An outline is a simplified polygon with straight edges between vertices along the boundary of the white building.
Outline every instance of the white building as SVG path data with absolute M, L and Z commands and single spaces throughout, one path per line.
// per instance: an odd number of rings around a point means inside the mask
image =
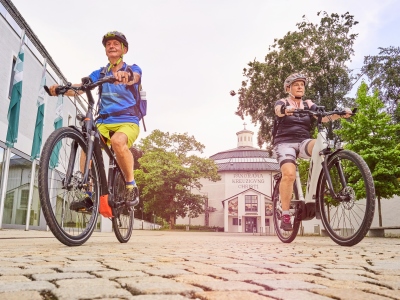
M 272 205 L 273 175 L 279 171 L 279 167 L 276 159 L 270 157 L 266 150 L 262 150 L 253 146 L 253 132 L 245 128 L 237 133 L 237 148 L 223 151 L 211 156 L 210 159 L 214 160 L 218 167 L 218 172 L 221 177 L 221 181 L 213 182 L 205 179 L 201 182 L 203 187 L 199 193 L 207 195 L 208 201 L 206 204 L 206 213 L 194 219 L 190 219 L 191 225 L 199 225 L 223 227 L 225 232 L 255 232 L 273 234 Z M 178 219 L 176 223 L 189 224 L 189 219 Z
M 35 126 L 37 109 L 36 103 L 39 95 L 39 91 L 45 58 L 47 62 L 46 85 L 50 85 L 67 81 L 40 41 L 12 3 L 8 0 L 0 0 L 0 66 L 0 108 L 0 160 L 0 187 L 2 194 L 5 188 L 5 196 L 3 204 L 2 228 L 25 228 L 28 205 L 28 198 L 31 179 L 32 163 L 30 157 Z M 9 169 L 5 170 L 4 156 L 7 148 L 5 143 L 8 125 L 7 113 L 10 102 L 14 67 L 19 52 L 22 30 L 26 32 L 24 53 L 22 95 L 20 109 L 18 139 L 11 151 Z M 36 167 L 32 202 L 29 223 L 31 229 L 46 229 L 46 223 L 41 212 L 37 186 L 37 169 Z M 43 136 L 43 144 L 54 129 L 54 123 L 57 101 L 57 97 L 47 97 L 45 104 Z M 76 106 L 73 99 L 64 96 L 62 110 L 63 126 L 75 125 L 75 117 L 81 106 Z M 6 171 L 8 171 L 8 181 L 4 181 Z

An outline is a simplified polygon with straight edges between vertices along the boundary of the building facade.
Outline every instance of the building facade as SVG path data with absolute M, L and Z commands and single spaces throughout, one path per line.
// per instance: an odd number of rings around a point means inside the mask
M 0 66 L 0 104 L 1 108 L 0 113 L 0 186 L 1 195 L 4 195 L 4 199 L 0 199 L 3 210 L 1 228 L 16 228 L 25 229 L 27 224 L 30 229 L 37 229 L 46 230 L 46 223 L 40 209 L 38 190 L 37 172 L 38 160 L 32 161 L 30 157 L 32 146 L 36 120 L 37 102 L 45 59 L 47 63 L 46 72 L 46 84 L 65 83 L 66 79 L 32 30 L 10 0 L 0 0 Z M 7 148 L 6 139 L 8 124 L 8 108 L 10 103 L 13 80 L 13 72 L 20 47 L 21 38 L 23 30 L 25 30 L 22 93 L 20 104 L 18 139 L 13 148 Z M 42 144 L 54 130 L 54 122 L 56 115 L 57 97 L 45 97 L 45 103 L 43 137 Z M 77 99 L 71 99 L 64 96 L 61 114 L 63 121 L 63 126 L 73 125 L 77 124 L 75 117 L 78 112 L 83 110 L 82 105 L 75 105 Z M 30 186 L 33 181 L 33 191 L 30 208 L 28 208 Z M 10 158 L 6 164 L 4 154 L 10 150 Z M 28 209 L 30 210 L 29 220 L 27 220 Z
M 213 182 L 205 179 L 201 181 L 203 186 L 199 193 L 207 196 L 208 200 L 205 207 L 206 213 L 194 219 L 180 219 L 176 222 L 182 224 L 199 225 L 223 227 L 225 232 L 255 232 L 260 233 L 273 234 L 272 205 L 273 176 L 280 170 L 276 159 L 270 157 L 266 150 L 262 150 L 253 146 L 253 132 L 245 128 L 237 133 L 237 147 L 233 149 L 220 152 L 210 157 L 218 165 L 218 172 L 221 177 L 221 181 Z

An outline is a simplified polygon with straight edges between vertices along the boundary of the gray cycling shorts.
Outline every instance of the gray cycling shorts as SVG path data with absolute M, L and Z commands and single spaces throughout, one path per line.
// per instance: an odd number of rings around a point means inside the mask
M 308 153 L 307 148 L 308 144 L 313 140 L 311 139 L 307 139 L 299 143 L 281 143 L 277 145 L 273 149 L 275 153 L 280 167 L 284 164 L 287 163 L 291 163 L 295 164 L 296 163 L 296 159 L 297 157 L 304 158 L 306 159 L 311 157 L 311 153 Z

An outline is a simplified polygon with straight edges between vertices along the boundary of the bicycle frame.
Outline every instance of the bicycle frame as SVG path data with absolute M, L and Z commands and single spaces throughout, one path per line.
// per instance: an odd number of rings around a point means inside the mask
M 328 185 L 331 196 L 335 199 L 342 198 L 337 195 L 333 189 L 330 175 L 327 169 L 327 162 L 330 156 L 341 149 L 332 152 L 328 141 L 326 131 L 322 125 L 322 116 L 318 116 L 318 132 L 315 144 L 312 152 L 307 182 L 305 197 L 303 191 L 298 168 L 296 168 L 296 183 L 299 199 L 297 200 L 304 201 L 305 206 L 311 206 L 317 201 L 319 192 L 317 189 L 320 178 L 323 172 L 324 172 Z M 306 210 L 303 210 L 305 214 L 301 219 L 312 219 L 314 216 L 314 212 L 310 212 Z M 315 206 L 315 215 L 319 220 L 319 206 Z M 341 180 L 344 186 L 346 186 L 346 182 L 342 177 Z M 339 170 L 341 168 L 339 163 L 338 168 Z
M 112 197 L 108 201 L 112 201 L 113 192 L 112 194 L 115 170 L 118 169 L 123 174 L 116 160 L 113 152 L 103 140 L 100 136 L 100 134 L 94 122 L 93 117 L 94 99 L 90 89 L 86 89 L 85 92 L 88 99 L 88 108 L 86 115 L 83 119 L 82 131 L 75 126 L 69 126 L 82 133 L 86 133 L 87 147 L 88 147 L 83 174 L 83 178 L 81 183 L 81 187 L 88 188 L 90 167 L 93 157 L 93 153 L 98 159 L 100 178 L 100 194 L 104 195 L 108 194 Z M 69 164 L 66 176 L 66 181 L 64 184 L 64 188 L 68 189 L 72 176 L 72 167 L 76 157 L 77 145 L 71 144 L 71 151 L 69 160 Z M 101 149 L 105 151 L 109 158 L 108 178 L 106 175 L 103 156 Z

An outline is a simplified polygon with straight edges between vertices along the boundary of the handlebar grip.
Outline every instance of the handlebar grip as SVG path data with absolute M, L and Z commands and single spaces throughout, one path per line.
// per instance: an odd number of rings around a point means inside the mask
M 67 87 L 65 86 L 59 86 L 55 88 L 56 95 L 64 94 L 67 91 Z M 49 88 L 45 84 L 44 88 L 46 92 L 49 96 L 53 96 L 50 92 Z
M 48 87 L 45 85 L 44 88 L 46 92 L 49 96 L 52 96 Z

